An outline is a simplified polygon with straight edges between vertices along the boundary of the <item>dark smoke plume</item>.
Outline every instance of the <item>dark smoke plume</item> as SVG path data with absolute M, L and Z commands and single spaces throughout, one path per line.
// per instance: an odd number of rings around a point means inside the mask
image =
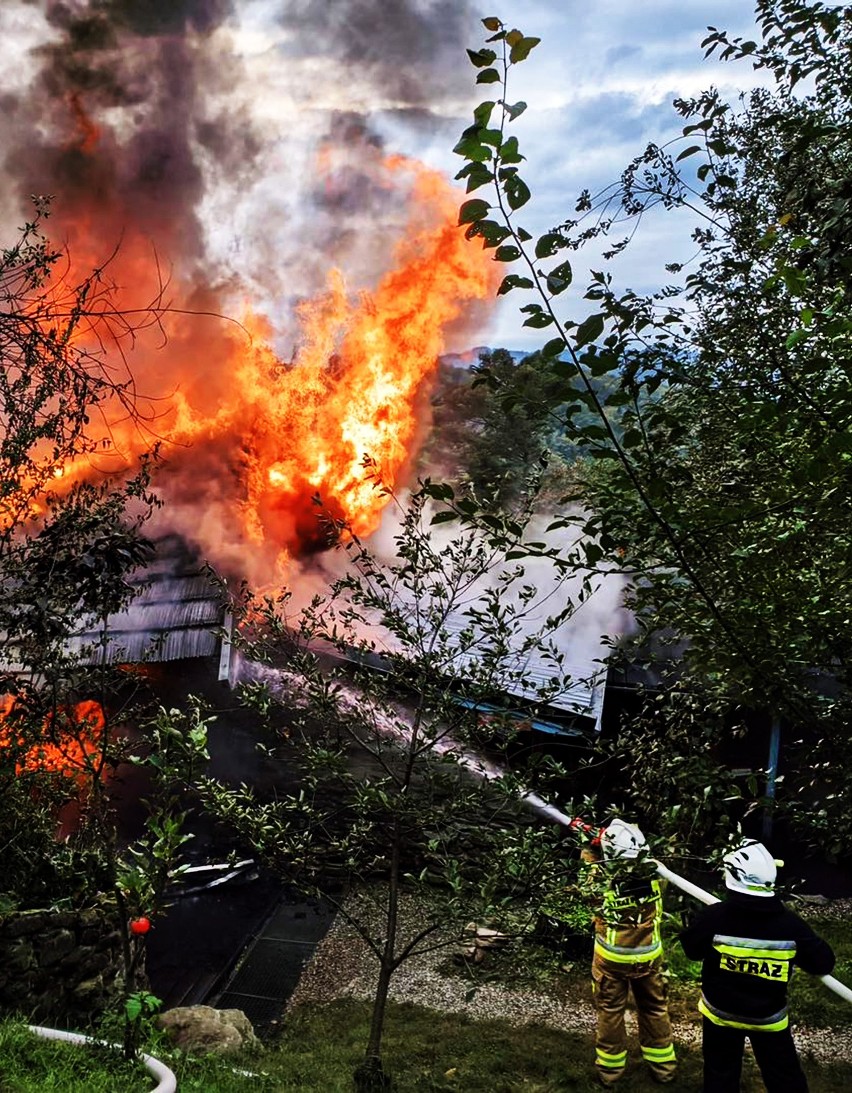
M 404 173 L 391 177 L 385 159 L 400 148 L 419 154 L 437 134 L 445 146 L 470 108 L 473 92 L 459 51 L 476 36 L 472 0 L 108 0 L 65 0 L 38 5 L 25 0 L 2 0 L 0 22 L 9 61 L 0 72 L 0 139 L 2 174 L 0 213 L 8 237 L 27 213 L 30 194 L 53 195 L 51 238 L 67 247 L 80 277 L 116 253 L 109 269 L 125 307 L 143 307 L 163 280 L 168 281 L 167 302 L 178 308 L 241 316 L 245 300 L 270 321 L 274 348 L 287 363 L 299 349 L 295 305 L 325 289 L 330 266 L 343 270 L 348 290 L 371 289 L 384 272 L 409 210 Z M 235 430 L 251 428 L 232 406 L 235 397 L 232 363 L 241 332 L 205 317 L 167 321 L 167 347 L 135 352 L 133 366 L 140 391 L 165 406 L 176 393 L 200 417 L 213 419 L 226 407 Z M 207 544 L 219 533 L 224 550 L 229 515 L 240 500 L 240 441 L 211 434 L 191 447 L 172 444 L 163 478 L 177 528 Z M 157 435 L 158 402 L 151 401 L 150 432 Z
M 368 74 L 369 81 L 401 109 L 422 108 L 430 112 L 443 98 L 463 99 L 470 84 L 468 73 L 459 61 L 460 43 L 473 40 L 475 25 L 475 7 L 465 0 L 410 0 L 396 3 L 385 0 L 347 0 L 331 3 L 326 0 L 285 0 L 279 18 L 291 34 L 285 49 L 289 56 L 332 58 L 358 72 Z

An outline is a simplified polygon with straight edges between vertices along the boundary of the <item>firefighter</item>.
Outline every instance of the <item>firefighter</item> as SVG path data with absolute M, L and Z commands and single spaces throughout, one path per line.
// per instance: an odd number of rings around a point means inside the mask
M 628 995 L 632 992 L 637 1014 L 639 1039 L 643 1057 L 656 1081 L 666 1083 L 674 1079 L 677 1066 L 668 1011 L 666 985 L 663 973 L 663 950 L 660 933 L 662 918 L 662 887 L 647 860 L 647 843 L 639 827 L 616 818 L 600 833 L 603 863 L 592 867 L 594 874 L 605 876 L 604 898 L 595 915 L 595 943 L 592 967 L 593 990 L 597 1013 L 596 1066 L 599 1081 L 609 1086 L 623 1076 L 627 1060 L 625 1017 Z M 584 850 L 585 859 L 601 861 L 599 856 Z
M 702 993 L 698 1008 L 703 1016 L 704 1090 L 708 1093 L 735 1093 L 739 1090 L 745 1037 L 750 1041 L 768 1093 L 806 1093 L 808 1087 L 789 1027 L 786 992 L 795 964 L 816 976 L 831 973 L 835 959 L 831 947 L 794 913 L 786 908 L 774 891 L 778 864 L 763 844 L 745 839 L 723 859 L 727 898 L 701 911 L 678 939 L 689 959 L 702 960 Z

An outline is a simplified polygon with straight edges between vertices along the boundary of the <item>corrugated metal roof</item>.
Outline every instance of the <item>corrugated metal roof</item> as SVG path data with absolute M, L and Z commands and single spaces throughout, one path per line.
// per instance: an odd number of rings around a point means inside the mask
M 168 631 L 142 630 L 134 632 L 108 630 L 107 660 L 114 663 L 164 662 L 183 659 L 210 656 L 217 652 L 219 640 L 212 632 L 198 629 L 182 629 Z M 101 637 L 100 633 L 89 633 L 73 638 L 69 643 L 70 650 L 81 655 L 82 663 L 100 663 L 102 655 L 100 645 Z
M 505 659 L 504 671 L 498 675 L 498 684 L 503 687 L 505 693 L 529 702 L 540 702 L 546 707 L 592 719 L 598 729 L 603 706 L 606 679 L 606 665 L 591 660 L 572 662 L 566 658 L 561 661 L 558 671 L 561 682 L 558 692 L 551 694 L 555 672 L 554 665 L 541 648 L 524 653 L 510 653 Z M 453 658 L 455 672 L 464 676 L 465 669 L 475 666 L 478 659 L 475 653 L 457 652 Z M 452 636 L 471 624 L 470 620 L 460 615 L 452 615 L 444 622 L 444 627 Z M 553 636 L 554 643 L 563 657 L 571 635 L 570 625 Z
M 126 609 L 108 617 L 106 626 L 88 626 L 70 638 L 67 645 L 68 651 L 78 655 L 84 664 L 101 663 L 105 660 L 114 663 L 162 662 L 215 655 L 219 649 L 220 639 L 215 632 L 223 627 L 224 607 L 218 592 L 208 576 L 199 570 L 198 559 L 189 554 L 185 545 L 177 536 L 168 536 L 155 542 L 155 556 L 145 570 L 130 582 L 136 586 L 137 594 Z M 9 663 L 6 670 L 20 670 L 20 666 Z
M 217 652 L 220 640 L 215 631 L 223 626 L 224 609 L 218 591 L 209 579 L 187 555 L 184 547 L 174 536 L 157 542 L 157 555 L 139 579 L 137 595 L 126 609 L 109 617 L 106 626 L 107 659 L 114 662 L 164 661 L 209 656 Z M 101 627 L 76 634 L 70 643 L 71 650 L 82 654 L 87 663 L 97 662 L 103 657 L 102 646 L 104 631 Z

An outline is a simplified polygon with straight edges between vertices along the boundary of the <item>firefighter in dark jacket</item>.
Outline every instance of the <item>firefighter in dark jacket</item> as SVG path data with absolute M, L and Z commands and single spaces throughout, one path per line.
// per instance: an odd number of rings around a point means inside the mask
M 747 839 L 723 859 L 728 898 L 704 909 L 679 937 L 688 958 L 703 961 L 700 1011 L 703 1016 L 704 1093 L 735 1093 L 739 1090 L 745 1037 L 749 1038 L 768 1093 L 807 1093 L 808 1087 L 789 1027 L 787 1008 L 787 987 L 796 965 L 815 976 L 831 973 L 835 960 L 832 950 L 802 919 L 785 907 L 775 893 L 776 863 L 764 845 Z

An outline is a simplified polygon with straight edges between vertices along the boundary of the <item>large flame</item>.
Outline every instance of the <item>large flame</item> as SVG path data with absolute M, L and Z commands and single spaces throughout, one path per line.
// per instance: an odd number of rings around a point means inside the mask
M 444 330 L 471 300 L 486 297 L 492 288 L 492 265 L 484 263 L 456 227 L 457 201 L 437 174 L 417 167 L 414 191 L 418 218 L 426 212 L 433 223 L 415 230 L 398 248 L 396 265 L 382 278 L 375 291 L 349 298 L 342 274 L 332 271 L 327 296 L 302 305 L 303 341 L 293 366 L 283 372 L 260 366 L 257 354 L 245 362 L 238 373 L 244 392 L 250 392 L 257 409 L 247 481 L 247 501 L 250 518 L 256 518 L 264 530 L 295 550 L 315 542 L 317 519 L 310 499 L 315 496 L 359 535 L 374 531 L 388 496 L 377 485 L 393 489 L 410 455 L 417 426 L 416 397 L 444 347 Z M 396 160 L 395 169 L 413 168 Z
M 217 561 L 217 543 L 227 536 L 266 550 L 280 560 L 319 548 L 326 540 L 326 520 L 342 521 L 361 537 L 377 527 L 383 508 L 411 458 L 418 426 L 418 399 L 445 346 L 446 330 L 472 303 L 494 295 L 498 268 L 458 230 L 458 196 L 438 173 L 399 157 L 387 161 L 388 172 L 411 187 L 412 214 L 389 269 L 372 291 L 349 292 L 342 272 L 330 270 L 327 292 L 298 306 L 299 342 L 293 361 L 285 362 L 273 351 L 270 325 L 247 310 L 241 320 L 252 341 L 212 320 L 200 342 L 209 357 L 199 362 L 199 346 L 187 344 L 201 323 L 194 317 L 188 329 L 172 315 L 164 319 L 169 338 L 158 363 L 147 355 L 145 373 L 148 391 L 165 364 L 172 378 L 165 397 L 154 402 L 150 433 L 164 439 L 179 497 L 196 487 L 200 499 L 215 477 L 220 501 L 209 524 L 197 513 L 195 526 L 187 529 Z M 109 443 L 97 460 L 107 470 L 110 452 L 126 459 L 146 442 L 145 431 L 108 419 Z M 138 250 L 118 257 L 122 272 L 141 261 Z
M 324 545 L 329 518 L 364 536 L 377 527 L 383 509 L 411 459 L 418 429 L 418 399 L 445 346 L 446 329 L 473 303 L 493 296 L 499 269 L 479 247 L 467 241 L 457 225 L 458 196 L 441 175 L 413 161 L 395 157 L 383 161 L 388 180 L 410 192 L 410 221 L 374 290 L 349 291 L 342 271 L 331 268 L 326 292 L 297 306 L 298 342 L 293 361 L 284 361 L 273 351 L 270 325 L 247 309 L 241 320 L 252 340 L 212 319 L 191 318 L 187 326 L 179 315 L 163 316 L 168 343 L 144 357 L 145 393 L 157 393 L 147 431 L 106 415 L 98 466 L 108 470 L 113 456 L 123 463 L 135 456 L 152 435 L 163 439 L 170 469 L 165 481 L 166 500 L 185 505 L 197 488 L 197 504 L 182 531 L 198 541 L 215 562 L 223 560 L 216 547 L 227 536 L 280 561 Z M 151 258 L 131 239 L 116 258 L 121 283 Z M 76 471 L 92 466 L 88 455 Z
M 314 498 L 361 536 L 376 528 L 389 493 L 402 483 L 428 422 L 421 419 L 427 382 L 449 335 L 469 342 L 473 319 L 480 336 L 484 301 L 493 299 L 501 267 L 455 223 L 461 198 L 439 174 L 408 158 L 387 156 L 372 114 L 400 122 L 410 109 L 419 141 L 424 119 L 456 111 L 465 81 L 455 68 L 455 43 L 471 13 L 466 0 L 449 13 L 400 3 L 372 21 L 338 12 L 344 3 L 281 16 L 287 28 L 280 46 L 262 53 L 289 58 L 268 72 L 250 47 L 249 14 L 226 18 L 231 5 L 109 5 L 81 2 L 50 7 L 40 46 L 30 49 L 31 75 L 9 91 L 7 172 L 17 195 L 55 194 L 49 236 L 67 245 L 68 261 L 52 285 L 61 311 L 93 268 L 104 272 L 85 302 L 101 321 L 80 320 L 72 346 L 92 349 L 104 373 L 136 397 L 135 414 L 120 399 L 92 410 L 92 446 L 53 480 L 60 490 L 86 474 L 126 472 L 157 439 L 166 463 L 156 482 L 166 504 L 157 518 L 198 545 L 219 566 L 263 584 L 282 576 L 275 565 L 324 542 Z M 334 72 L 365 81 L 354 105 L 349 86 L 316 79 L 318 50 L 327 48 L 336 60 Z M 275 84 L 258 95 L 257 73 L 265 73 Z M 360 50 L 377 62 L 361 66 L 351 59 Z M 393 53 L 405 41 L 405 62 Z

